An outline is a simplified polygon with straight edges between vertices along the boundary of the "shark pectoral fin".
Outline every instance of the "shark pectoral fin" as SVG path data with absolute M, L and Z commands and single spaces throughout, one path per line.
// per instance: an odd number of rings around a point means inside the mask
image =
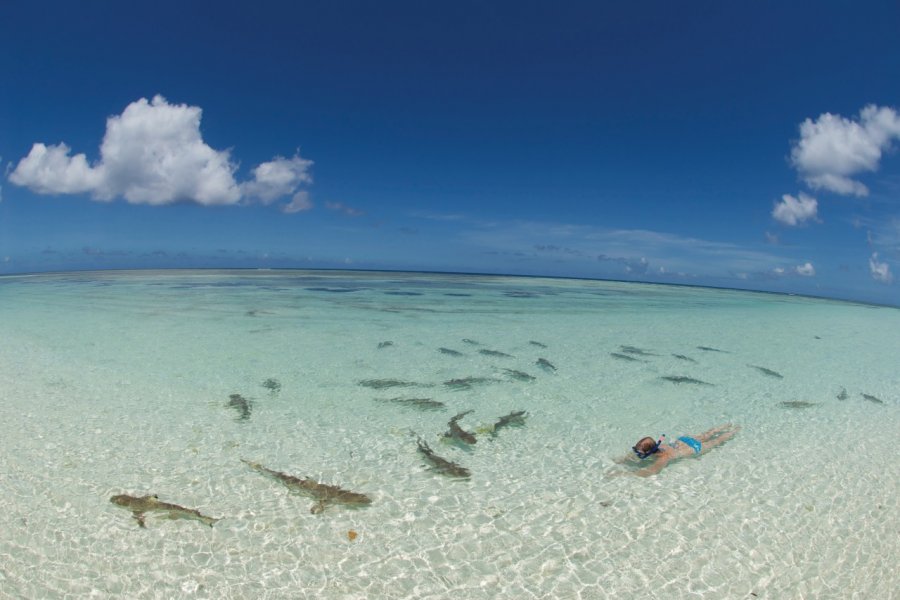
M 145 514 L 142 512 L 133 512 L 132 516 L 137 522 L 140 528 L 146 528 L 145 521 Z
M 315 504 L 311 507 L 310 512 L 313 514 L 318 514 L 324 511 L 326 504 L 325 500 L 321 499 Z

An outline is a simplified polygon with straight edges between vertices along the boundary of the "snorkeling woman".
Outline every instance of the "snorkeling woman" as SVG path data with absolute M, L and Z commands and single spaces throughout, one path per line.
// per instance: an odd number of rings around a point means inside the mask
M 672 443 L 666 442 L 664 433 L 656 442 L 652 437 L 644 437 L 631 448 L 639 460 L 652 459 L 652 464 L 635 472 L 635 474 L 644 477 L 658 473 L 670 462 L 677 459 L 690 456 L 697 456 L 706 452 L 730 439 L 740 430 L 740 426 L 734 426 L 730 423 L 715 427 L 701 434 L 690 436 L 682 436 Z

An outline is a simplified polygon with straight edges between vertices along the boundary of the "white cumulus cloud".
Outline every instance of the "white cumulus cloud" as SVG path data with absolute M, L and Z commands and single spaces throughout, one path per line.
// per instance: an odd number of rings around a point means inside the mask
M 891 273 L 890 266 L 885 262 L 878 262 L 878 253 L 876 252 L 872 254 L 869 260 L 869 265 L 871 276 L 877 281 L 887 284 L 893 283 L 893 274 Z
M 801 276 L 810 277 L 815 276 L 815 267 L 809 262 L 807 262 L 802 265 L 799 265 L 794 268 L 795 273 Z
M 786 225 L 795 226 L 808 220 L 817 218 L 817 200 L 801 192 L 795 197 L 789 194 L 783 194 L 781 202 L 776 203 L 771 214 L 778 221 Z
M 262 163 L 253 169 L 253 180 L 242 184 L 241 188 L 246 196 L 260 199 L 264 204 L 268 204 L 277 199 L 292 194 L 301 184 L 313 182 L 308 171 L 313 162 L 296 155 L 292 158 L 288 159 L 278 156 L 271 161 Z
M 70 148 L 64 144 L 47 146 L 42 143 L 35 143 L 27 156 L 21 160 L 16 168 L 9 176 L 10 181 L 17 185 L 29 187 L 33 191 L 43 194 L 69 194 L 82 193 L 97 189 L 101 179 L 96 169 L 90 167 L 84 153 L 69 157 Z
M 891 147 L 894 140 L 900 138 L 900 115 L 892 108 L 869 105 L 860 111 L 858 118 L 850 119 L 829 113 L 822 114 L 816 120 L 806 119 L 800 126 L 800 139 L 794 144 L 791 154 L 792 163 L 806 183 L 814 189 L 824 189 L 844 195 L 866 196 L 869 190 L 864 184 L 852 177 L 860 173 L 877 171 L 882 154 Z
M 340 212 L 351 217 L 358 217 L 364 215 L 364 212 L 358 209 L 348 206 L 341 202 L 326 202 L 325 207 L 333 211 Z
M 238 184 L 234 175 L 237 169 L 228 150 L 216 150 L 203 141 L 200 129 L 202 108 L 182 104 L 170 104 L 159 94 L 149 101 L 143 98 L 129 104 L 122 113 L 108 118 L 98 161 L 91 164 L 84 153 L 72 155 L 67 144 L 47 145 L 36 142 L 27 156 L 21 159 L 9 177 L 11 182 L 42 194 L 68 194 L 89 193 L 94 200 L 107 201 L 122 198 L 131 203 L 160 205 L 181 201 L 191 201 L 203 205 L 229 205 L 253 198 L 267 205 L 278 198 L 296 194 L 299 185 L 312 182 L 308 172 L 311 162 L 298 156 L 288 159 L 277 157 L 253 169 L 253 180 Z
M 810 277 L 814 276 L 816 272 L 814 267 L 810 261 L 803 264 L 795 266 L 792 268 L 776 267 L 771 270 L 771 274 L 777 277 L 796 276 Z
M 282 211 L 289 214 L 310 210 L 313 208 L 313 204 L 309 199 L 309 194 L 305 191 L 299 191 L 294 194 L 291 201 L 282 207 Z

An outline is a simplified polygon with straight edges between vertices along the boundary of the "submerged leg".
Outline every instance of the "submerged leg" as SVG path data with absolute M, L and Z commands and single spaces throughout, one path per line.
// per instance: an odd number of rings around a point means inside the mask
M 709 440 L 703 441 L 703 446 L 701 454 L 704 453 L 710 449 L 723 443 L 734 437 L 739 430 L 739 427 L 730 431 L 721 434 L 714 438 Z
M 714 437 L 728 430 L 737 431 L 740 427 L 736 428 L 730 423 L 726 423 L 712 428 L 705 432 L 694 437 L 700 441 L 706 443 Z

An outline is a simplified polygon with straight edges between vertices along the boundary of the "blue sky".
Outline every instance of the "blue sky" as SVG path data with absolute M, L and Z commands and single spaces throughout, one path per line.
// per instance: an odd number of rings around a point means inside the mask
M 784 2 L 724 3 L 341 2 L 91 3 L 17 2 L 6 4 L 0 28 L 0 173 L 0 273 L 103 268 L 180 267 L 303 267 L 436 270 L 586 277 L 737 287 L 900 304 L 900 10 L 896 2 Z

